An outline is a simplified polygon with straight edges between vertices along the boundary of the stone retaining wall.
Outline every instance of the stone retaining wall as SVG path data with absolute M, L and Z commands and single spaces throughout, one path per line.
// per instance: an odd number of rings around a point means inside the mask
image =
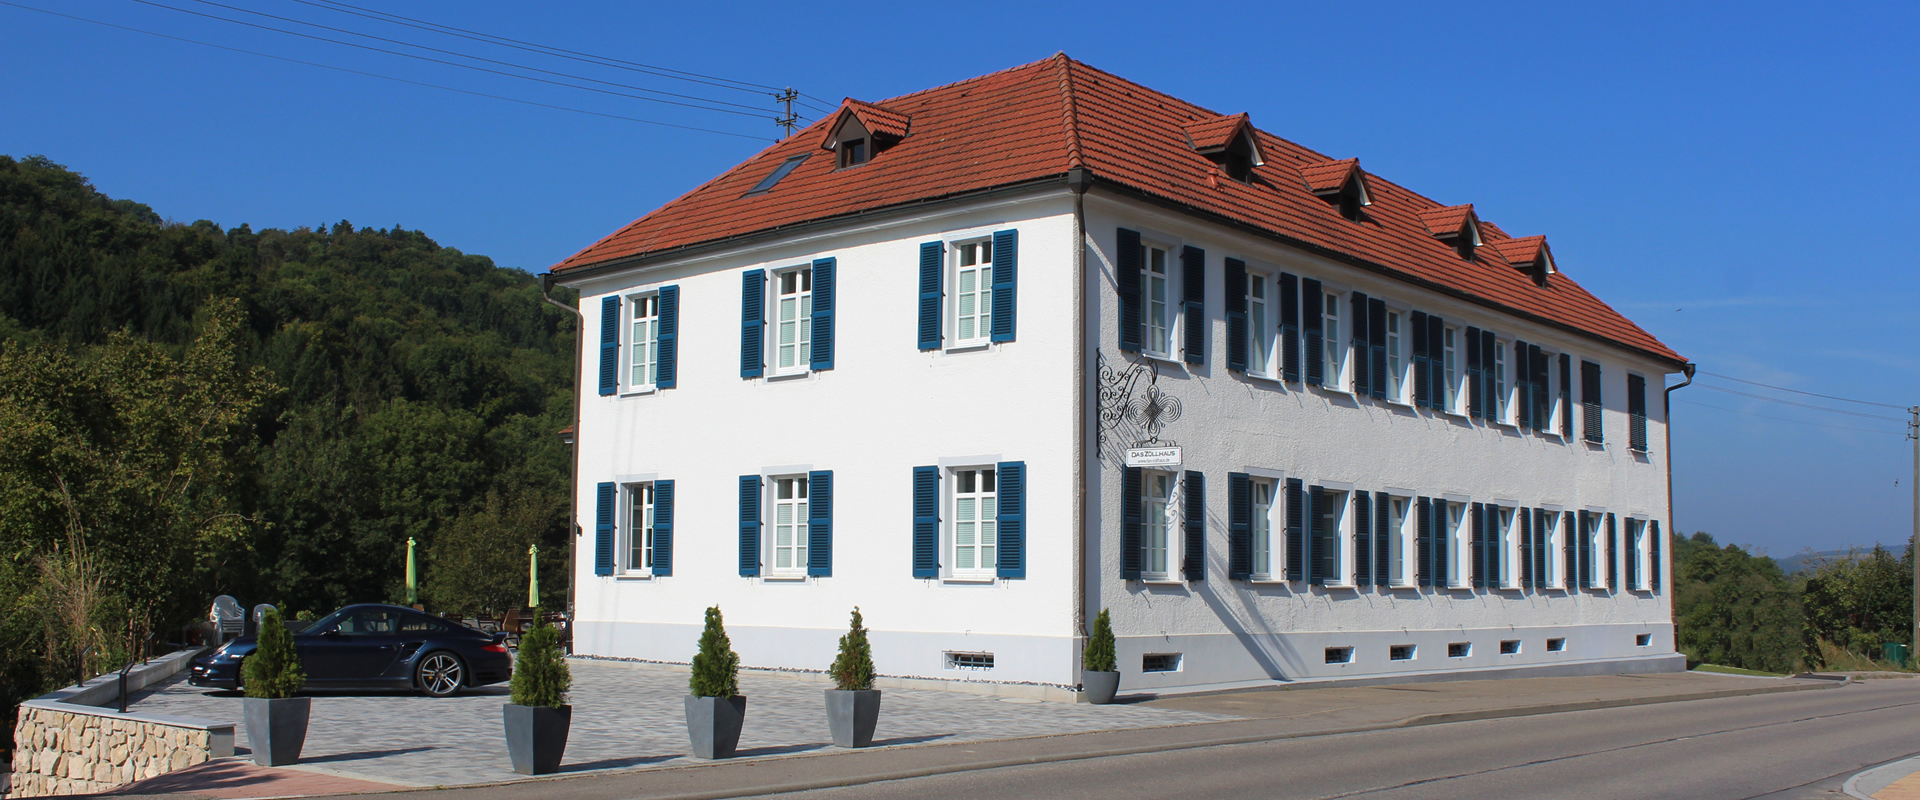
M 203 727 L 91 714 L 81 710 L 69 711 L 22 706 L 15 734 L 11 797 L 29 797 L 96 793 L 232 754 L 232 727 L 223 732 Z

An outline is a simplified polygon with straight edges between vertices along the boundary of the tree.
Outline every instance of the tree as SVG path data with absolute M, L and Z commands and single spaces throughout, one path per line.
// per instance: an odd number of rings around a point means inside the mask
M 737 681 L 740 657 L 730 649 L 730 640 L 725 631 L 720 609 L 716 606 L 708 608 L 705 613 L 705 624 L 697 652 L 691 663 L 690 690 L 694 696 L 727 698 L 739 695 Z
M 830 668 L 830 673 L 836 684 L 836 688 L 842 690 L 868 690 L 872 688 L 875 671 L 868 639 L 861 612 L 856 606 L 851 613 L 850 631 L 839 639 L 839 652 Z
M 275 699 L 291 697 L 305 685 L 305 675 L 291 634 L 287 629 L 278 608 L 269 607 L 261 619 L 255 652 L 244 660 L 243 688 L 247 697 Z
M 1103 608 L 1096 617 L 1088 642 L 1083 653 L 1083 668 L 1088 671 L 1101 672 L 1112 672 L 1117 670 L 1116 661 L 1116 641 L 1112 630 L 1109 610 Z
M 535 608 L 535 623 L 521 638 L 514 670 L 510 680 L 510 702 L 517 705 L 557 708 L 566 705 L 568 692 L 571 686 L 571 674 L 558 643 L 559 633 Z
M 1913 606 L 1913 551 L 1910 543 L 1904 555 L 1898 558 L 1879 545 L 1866 552 L 1853 551 L 1842 557 L 1817 559 L 1803 586 L 1809 651 L 1817 654 L 1820 639 L 1840 648 L 1872 658 L 1880 658 L 1882 643 L 1912 644 Z
M 1737 545 L 1718 546 L 1709 533 L 1697 532 L 1691 538 L 1671 537 L 1674 560 L 1674 609 L 1678 649 L 1693 661 L 1771 672 L 1791 672 L 1801 664 L 1803 616 L 1797 593 L 1770 557 L 1752 555 Z

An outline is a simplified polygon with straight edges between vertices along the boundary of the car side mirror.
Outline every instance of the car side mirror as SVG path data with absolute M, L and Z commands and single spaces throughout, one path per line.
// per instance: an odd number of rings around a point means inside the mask
M 325 638 L 338 638 L 342 633 L 336 628 L 335 628 L 324 631 L 320 635 Z

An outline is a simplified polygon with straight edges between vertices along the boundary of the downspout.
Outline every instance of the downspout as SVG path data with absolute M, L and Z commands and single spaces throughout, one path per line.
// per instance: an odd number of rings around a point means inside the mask
M 1665 388 L 1663 398 L 1663 432 L 1665 444 L 1667 490 L 1668 536 L 1678 535 L 1678 530 L 1674 526 L 1671 433 L 1671 393 L 1691 384 L 1698 366 L 1692 362 L 1687 362 L 1681 367 L 1686 380 L 1678 384 Z M 1668 543 L 1661 543 L 1661 549 L 1668 561 L 1667 566 L 1655 565 L 1663 569 L 1666 577 L 1666 604 L 1668 608 L 1670 623 L 1673 617 L 1672 597 L 1676 579 L 1671 568 L 1673 547 Z
M 1086 339 L 1086 310 L 1087 300 L 1084 196 L 1091 183 L 1091 172 L 1083 168 L 1074 168 L 1067 173 L 1067 186 L 1074 196 L 1074 215 L 1072 236 L 1074 257 L 1074 386 L 1076 407 L 1074 440 L 1075 458 L 1073 469 L 1075 499 L 1073 551 L 1073 574 L 1076 588 L 1073 603 L 1073 638 L 1071 674 L 1076 677 L 1075 684 L 1079 687 L 1083 661 L 1081 656 L 1088 635 L 1086 606 L 1087 592 L 1087 493 L 1088 457 L 1086 442 L 1086 429 L 1091 421 L 1088 407 Z
M 551 272 L 540 274 L 543 301 L 569 312 L 576 321 L 575 367 L 572 378 L 574 382 L 572 421 L 573 439 L 570 445 L 569 517 L 568 524 L 572 535 L 568 538 L 567 563 L 569 568 L 566 600 L 569 652 L 575 629 L 574 588 L 577 581 L 576 543 L 581 533 L 578 510 L 579 491 L 578 474 L 581 408 L 582 404 L 580 387 L 584 342 L 584 316 L 577 306 L 562 303 L 549 296 L 556 280 Z

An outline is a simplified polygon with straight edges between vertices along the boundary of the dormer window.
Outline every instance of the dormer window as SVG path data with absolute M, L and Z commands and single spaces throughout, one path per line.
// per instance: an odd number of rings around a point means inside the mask
M 1548 277 L 1557 271 L 1544 236 L 1531 236 L 1494 242 L 1491 246 L 1513 267 L 1526 273 L 1538 285 L 1544 287 L 1548 285 Z
M 1357 159 L 1345 159 L 1308 165 L 1300 169 L 1301 175 L 1312 193 L 1333 205 L 1343 218 L 1357 222 L 1362 219 L 1365 207 L 1371 205 L 1371 199 L 1366 186 L 1365 174 L 1358 165 Z
M 867 139 L 863 138 L 841 141 L 839 148 L 839 167 L 844 168 L 861 165 L 869 161 Z
M 1250 183 L 1253 178 L 1253 168 L 1263 164 L 1258 143 L 1248 117 L 1244 112 L 1233 116 L 1216 118 L 1186 126 L 1184 130 L 1195 151 L 1213 161 L 1228 178 L 1244 183 Z
M 1420 212 L 1421 218 L 1433 236 L 1452 246 L 1463 260 L 1473 260 L 1475 251 L 1482 243 L 1477 218 L 1471 204 L 1431 209 Z

